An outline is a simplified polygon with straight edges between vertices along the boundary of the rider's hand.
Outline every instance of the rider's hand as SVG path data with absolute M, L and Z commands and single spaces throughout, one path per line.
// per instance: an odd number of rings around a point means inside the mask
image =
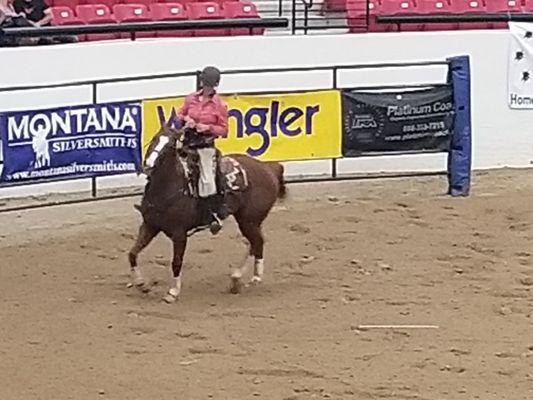
M 184 119 L 186 129 L 187 128 L 194 129 L 196 125 L 195 121 L 190 117 L 189 116 L 185 116 Z
M 201 133 L 207 132 L 209 130 L 209 126 L 205 124 L 201 124 L 201 123 L 196 125 L 196 130 Z

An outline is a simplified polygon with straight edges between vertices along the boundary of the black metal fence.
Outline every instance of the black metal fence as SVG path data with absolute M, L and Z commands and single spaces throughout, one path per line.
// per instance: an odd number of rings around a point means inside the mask
M 442 82 L 422 82 L 414 84 L 370 85 L 361 86 L 349 85 L 339 85 L 339 76 L 343 71 L 388 69 L 395 68 L 404 69 L 402 68 L 449 66 L 448 61 L 422 61 L 418 62 L 345 65 L 301 67 L 250 69 L 226 70 L 222 71 L 222 75 L 238 75 L 242 76 L 257 75 L 259 80 L 261 75 L 277 73 L 312 72 L 322 71 L 330 73 L 330 85 L 312 90 L 342 89 L 361 90 L 385 90 L 422 88 L 435 87 L 449 84 L 444 73 L 442 77 Z M 0 93 L 9 93 L 15 96 L 22 91 L 67 88 L 85 86 L 90 87 L 93 105 L 100 103 L 100 87 L 107 84 L 156 80 L 172 78 L 193 78 L 198 86 L 200 71 L 192 71 L 178 73 L 151 75 L 69 82 L 63 83 L 8 87 L 0 88 Z M 338 174 L 338 159 L 330 159 L 330 173 L 314 176 L 297 177 L 289 180 L 289 182 L 312 182 L 332 180 L 362 178 L 355 173 L 349 174 Z M 105 199 L 131 196 L 141 193 L 139 192 L 125 194 L 99 196 L 98 177 L 80 177 L 82 179 L 91 181 L 90 199 Z M 87 201 L 87 198 L 73 200 L 39 204 L 30 207 L 38 207 Z M 72 181 L 76 178 L 68 178 L 66 179 L 43 179 L 30 184 L 22 184 L 26 186 L 53 182 Z M 0 212 L 29 208 L 25 205 L 21 206 L 0 208 Z M 161 98 L 160 96 L 137 99 L 127 99 L 131 102 Z M 240 91 L 243 94 L 265 94 L 265 91 Z M 273 90 L 267 93 L 294 93 L 294 91 Z M 372 153 L 361 153 L 360 156 L 378 156 L 386 154 Z M 21 186 L 21 184 L 0 184 L 0 188 L 5 187 Z M 413 152 L 398 152 L 397 154 L 413 154 Z M 399 174 L 403 175 L 419 175 L 419 172 L 414 174 Z M 428 151 L 419 151 L 415 153 L 428 153 Z M 236 94 L 233 92 L 225 94 Z

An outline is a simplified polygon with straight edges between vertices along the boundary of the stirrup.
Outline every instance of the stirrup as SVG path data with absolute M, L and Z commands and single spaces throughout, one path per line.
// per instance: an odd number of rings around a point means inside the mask
M 214 219 L 215 220 L 211 222 L 209 227 L 210 231 L 213 235 L 216 235 L 222 228 L 222 222 L 218 216 L 214 213 L 212 215 Z

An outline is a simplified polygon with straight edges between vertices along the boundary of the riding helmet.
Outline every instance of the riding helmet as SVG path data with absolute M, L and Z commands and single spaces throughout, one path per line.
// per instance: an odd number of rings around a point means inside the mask
M 200 76 L 203 88 L 204 87 L 211 87 L 213 88 L 218 86 L 220 81 L 220 72 L 217 68 L 212 66 L 207 66 L 209 67 L 204 68 Z

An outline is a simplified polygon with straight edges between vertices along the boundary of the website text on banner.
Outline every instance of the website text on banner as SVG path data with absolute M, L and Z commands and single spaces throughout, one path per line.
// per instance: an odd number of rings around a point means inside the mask
M 454 113 L 453 88 L 449 86 L 398 92 L 374 93 L 343 91 L 344 130 L 343 155 L 347 157 L 357 156 L 361 153 L 379 152 L 448 151 L 453 133 Z
M 140 137 L 142 129 L 142 116 L 140 103 L 113 103 L 111 104 L 86 105 L 51 109 L 4 113 L 0 114 L 0 131 L 2 142 L 4 165 L 1 178 L 2 182 L 15 183 L 43 179 L 56 179 L 110 175 L 137 172 L 141 166 Z
M 217 139 L 217 146 L 224 154 L 243 153 L 265 161 L 288 161 L 337 158 L 341 156 L 341 97 L 339 91 L 325 91 L 285 94 L 222 96 L 229 109 L 229 133 L 227 137 Z M 183 97 L 143 101 L 143 155 L 150 141 L 164 123 L 179 129 L 179 123 L 176 117 L 178 111 L 183 102 Z
M 508 61 L 508 104 L 511 109 L 533 109 L 533 23 L 525 23 L 509 22 L 510 35 L 510 39 Z

